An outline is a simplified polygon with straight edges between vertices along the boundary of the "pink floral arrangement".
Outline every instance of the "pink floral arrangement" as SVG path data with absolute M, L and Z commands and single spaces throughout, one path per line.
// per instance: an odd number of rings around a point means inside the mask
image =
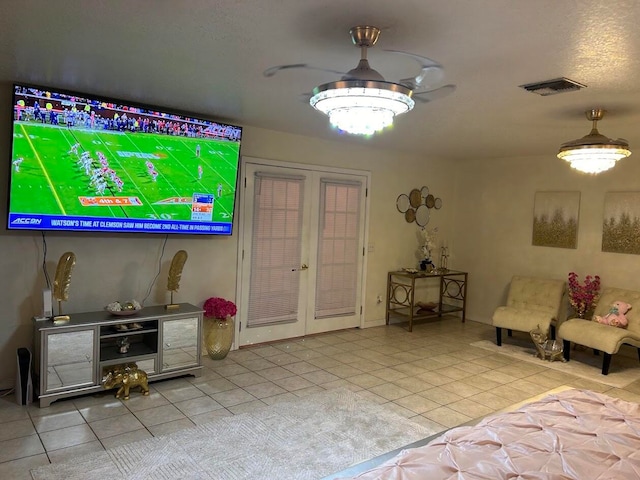
M 205 316 L 220 319 L 224 319 L 235 316 L 237 311 L 236 305 L 231 301 L 218 297 L 211 297 L 205 301 L 203 307 L 205 312 Z
M 597 274 L 596 276 L 586 275 L 584 285 L 579 283 L 578 276 L 575 272 L 570 272 L 568 276 L 569 292 L 569 302 L 579 316 L 583 316 L 588 310 L 595 306 L 599 296 L 600 286 L 600 278 Z

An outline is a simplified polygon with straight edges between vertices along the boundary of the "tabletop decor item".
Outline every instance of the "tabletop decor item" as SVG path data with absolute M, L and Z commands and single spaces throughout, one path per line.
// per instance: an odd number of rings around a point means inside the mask
M 128 301 L 124 302 L 117 301 L 109 303 L 105 308 L 105 310 L 113 315 L 118 316 L 127 316 L 134 315 L 140 312 L 143 307 L 137 300 L 133 299 Z
M 171 263 L 168 275 L 167 289 L 170 293 L 170 303 L 166 305 L 166 309 L 174 309 L 179 308 L 179 305 L 174 303 L 173 298 L 174 292 L 178 290 L 183 268 L 188 256 L 187 252 L 184 250 L 179 250 L 174 256 Z
M 435 269 L 435 265 L 432 259 L 432 252 L 436 247 L 438 230 L 438 226 L 433 228 L 422 228 L 420 231 L 423 242 L 420 248 L 420 253 L 423 258 L 420 263 L 420 270 L 432 271 Z
M 578 318 L 585 318 L 587 312 L 593 309 L 599 297 L 600 285 L 600 277 L 597 275 L 593 276 L 587 275 L 583 284 L 580 283 L 578 276 L 575 272 L 568 273 L 568 289 L 569 303 L 573 308 Z
M 58 315 L 54 317 L 54 323 L 65 323 L 69 321 L 70 317 L 62 313 L 62 302 L 68 300 L 70 283 L 71 279 L 71 274 L 76 262 L 76 255 L 72 252 L 66 252 L 61 255 L 57 265 L 53 286 L 53 297 L 58 301 Z
M 205 343 L 209 357 L 212 359 L 217 360 L 225 358 L 230 350 L 233 342 L 234 330 L 234 325 L 233 318 L 237 311 L 236 305 L 231 301 L 218 297 L 211 297 L 205 301 L 203 306 L 204 312 L 204 333 Z

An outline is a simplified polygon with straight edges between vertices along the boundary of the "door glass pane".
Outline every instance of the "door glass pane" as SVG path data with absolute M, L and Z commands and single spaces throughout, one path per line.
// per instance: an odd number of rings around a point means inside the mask
M 322 178 L 320 188 L 320 214 L 315 314 L 315 318 L 342 315 L 353 315 L 356 311 L 358 261 L 360 253 L 359 231 L 361 183 L 345 183 Z
M 248 327 L 296 321 L 298 313 L 299 271 L 301 264 L 302 201 L 304 190 L 304 178 L 271 176 L 257 173 L 255 181 L 254 210 L 251 255 L 251 267 L 247 323 Z

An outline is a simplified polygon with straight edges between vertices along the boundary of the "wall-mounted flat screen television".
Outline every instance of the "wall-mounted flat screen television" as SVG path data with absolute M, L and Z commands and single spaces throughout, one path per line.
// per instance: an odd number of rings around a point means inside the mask
M 230 235 L 232 231 L 242 131 L 240 127 L 175 113 L 158 108 L 50 88 L 15 84 L 13 94 L 13 105 L 8 222 L 9 229 L 190 234 Z

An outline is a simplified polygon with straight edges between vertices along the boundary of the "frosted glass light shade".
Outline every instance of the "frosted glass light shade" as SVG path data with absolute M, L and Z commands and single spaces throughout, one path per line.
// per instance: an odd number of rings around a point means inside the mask
M 360 80 L 343 80 L 322 85 L 314 89 L 310 102 L 311 106 L 329 116 L 331 124 L 345 132 L 358 135 L 371 135 L 393 124 L 394 117 L 412 110 L 416 102 L 411 98 L 412 91 L 405 86 L 389 82 Z
M 584 147 L 561 151 L 557 154 L 558 158 L 568 161 L 571 167 L 584 173 L 597 174 L 607 170 L 613 168 L 618 160 L 628 157 L 632 153 L 627 148 L 598 146 L 591 147 Z

